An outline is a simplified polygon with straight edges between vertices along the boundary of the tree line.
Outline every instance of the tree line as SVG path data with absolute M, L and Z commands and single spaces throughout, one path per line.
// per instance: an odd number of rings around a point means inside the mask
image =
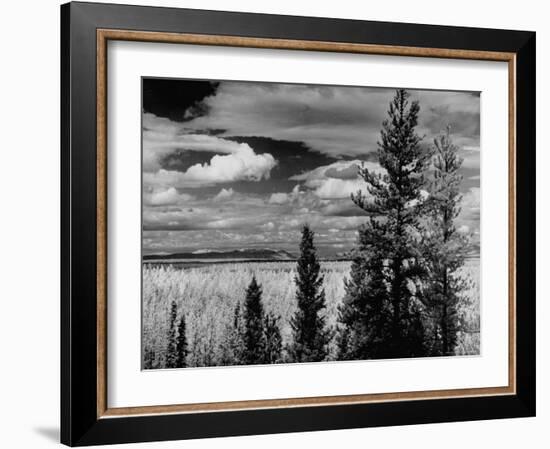
M 461 159 L 451 137 L 450 128 L 436 138 L 429 149 L 421 144 L 422 138 L 416 131 L 420 107 L 417 101 L 410 101 L 407 90 L 398 89 L 389 106 L 388 117 L 383 123 L 377 153 L 381 171 L 372 171 L 363 166 L 358 170 L 366 188 L 350 196 L 354 204 L 368 214 L 365 223 L 359 227 L 349 276 L 345 282 L 345 295 L 339 309 L 336 328 L 327 325 L 323 276 L 314 243 L 314 233 L 308 224 L 303 226 L 295 280 L 297 309 L 290 321 L 292 333 L 291 343 L 283 347 L 278 317 L 263 310 L 262 287 L 253 276 L 242 301 L 237 302 L 221 348 L 221 365 L 241 365 L 323 361 L 329 359 L 329 343 L 336 338 L 338 360 L 374 359 L 453 355 L 460 329 L 457 305 L 461 295 L 468 286 L 457 272 L 464 263 L 470 239 L 456 229 L 455 220 L 460 212 Z M 167 368 L 185 367 L 188 354 L 184 313 L 178 319 L 175 301 L 171 306 L 165 363 Z

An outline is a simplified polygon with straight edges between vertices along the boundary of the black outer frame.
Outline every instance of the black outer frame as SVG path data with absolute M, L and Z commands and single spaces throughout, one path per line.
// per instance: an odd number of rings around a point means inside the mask
M 530 32 L 334 19 L 87 3 L 78 2 L 61 5 L 61 442 L 71 446 L 322 430 L 535 416 L 535 77 L 535 32 Z M 509 52 L 516 53 L 516 185 L 517 189 L 516 298 L 517 395 L 513 395 L 289 408 L 106 418 L 97 419 L 96 244 L 96 32 L 98 28 L 222 35 L 421 47 Z

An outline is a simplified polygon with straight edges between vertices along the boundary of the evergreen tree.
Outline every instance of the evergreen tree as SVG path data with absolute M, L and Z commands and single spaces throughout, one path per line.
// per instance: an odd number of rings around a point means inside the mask
M 409 102 L 409 94 L 403 89 L 398 89 L 389 106 L 388 119 L 383 122 L 378 149 L 378 159 L 384 173 L 372 171 L 364 166 L 359 169 L 359 174 L 366 183 L 366 192 L 360 191 L 350 197 L 354 203 L 369 214 L 367 221 L 360 227 L 358 241 L 349 279 L 346 283 L 346 295 L 340 310 L 341 333 L 339 339 L 339 350 L 341 358 L 385 358 L 418 356 L 425 355 L 424 328 L 421 318 L 422 305 L 418 299 L 420 280 L 422 273 L 418 240 L 423 207 L 424 174 L 429 156 L 420 146 L 421 137 L 415 131 L 418 122 L 419 106 L 417 101 Z
M 269 364 L 281 362 L 282 343 L 282 339 L 278 324 L 279 318 L 274 316 L 270 313 L 265 315 L 264 324 L 265 352 L 264 359 L 264 363 Z
M 457 232 L 454 222 L 460 212 L 461 195 L 459 190 L 462 178 L 459 172 L 463 160 L 458 156 L 458 147 L 453 144 L 449 126 L 445 133 L 435 138 L 432 150 L 434 170 L 430 185 L 430 197 L 427 203 L 429 221 L 425 234 L 425 250 L 429 279 L 425 302 L 431 318 L 431 355 L 452 355 L 456 346 L 459 321 L 457 306 L 460 292 L 466 287 L 466 283 L 458 276 L 457 271 L 463 264 L 469 244 L 468 237 Z
M 226 326 L 225 335 L 221 345 L 221 351 L 220 364 L 225 365 L 239 365 L 245 363 L 244 356 L 245 353 L 244 340 L 245 329 L 243 315 L 241 311 L 241 304 L 239 300 L 234 307 L 233 318 L 230 323 Z
M 246 291 L 244 318 L 245 325 L 244 338 L 244 346 L 245 352 L 243 357 L 245 364 L 260 364 L 265 362 L 265 349 L 264 326 L 264 312 L 262 302 L 262 291 L 261 287 L 257 282 L 254 276 Z
M 176 301 L 172 301 L 171 306 L 169 321 L 169 325 L 167 335 L 167 347 L 165 360 L 165 364 L 166 368 L 177 368 L 177 342 L 176 331 L 177 309 Z
M 385 275 L 384 256 L 379 252 L 371 254 L 356 250 L 351 266 L 349 279 L 345 280 L 345 295 L 343 303 L 339 309 L 339 320 L 341 325 L 337 340 L 339 360 L 368 359 L 386 358 L 390 356 L 388 343 L 391 339 L 391 309 L 389 304 L 388 291 Z M 359 246 L 367 246 L 366 238 L 371 234 L 359 232 Z
M 178 333 L 176 343 L 176 368 L 182 368 L 187 366 L 187 361 L 188 347 L 187 343 L 186 332 L 185 316 L 183 312 L 178 325 Z
M 291 361 L 296 362 L 311 362 L 324 360 L 327 356 L 330 333 L 325 324 L 326 319 L 321 313 L 325 308 L 325 293 L 323 289 L 323 277 L 320 273 L 320 264 L 317 258 L 314 242 L 314 233 L 307 224 L 303 226 L 300 247 L 300 256 L 297 262 L 297 274 L 295 278 L 297 306 L 297 310 L 290 322 L 292 330 L 293 340 L 288 350 Z

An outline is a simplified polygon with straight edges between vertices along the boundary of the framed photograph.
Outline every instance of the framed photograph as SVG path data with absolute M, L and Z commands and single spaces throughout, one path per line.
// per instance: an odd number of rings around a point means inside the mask
M 61 7 L 62 159 L 61 440 L 71 446 L 535 416 L 535 33 L 530 32 L 71 2 Z

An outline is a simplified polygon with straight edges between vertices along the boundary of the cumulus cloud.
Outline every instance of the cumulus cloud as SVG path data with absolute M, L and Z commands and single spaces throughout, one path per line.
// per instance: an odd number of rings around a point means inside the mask
M 315 194 L 320 198 L 325 199 L 330 199 L 349 198 L 351 194 L 361 190 L 366 194 L 366 188 L 364 180 L 358 174 L 359 167 L 364 167 L 375 173 L 384 174 L 385 170 L 377 163 L 373 162 L 365 162 L 357 160 L 351 161 L 340 161 L 324 166 L 318 167 L 312 170 L 289 178 L 293 180 L 305 181 L 304 185 L 312 189 Z
M 325 199 L 349 198 L 351 194 L 361 190 L 366 194 L 365 183 L 362 179 L 345 180 L 334 178 L 328 178 L 320 181 L 318 187 L 315 188 L 314 193 L 319 197 Z
M 315 186 L 315 181 L 323 180 L 329 178 L 339 179 L 344 180 L 349 179 L 353 180 L 359 178 L 358 169 L 363 166 L 372 172 L 377 173 L 384 174 L 385 170 L 376 162 L 353 160 L 351 161 L 338 161 L 328 165 L 318 167 L 314 169 L 301 174 L 292 176 L 290 180 L 306 181 L 306 185 L 311 186 Z
M 227 189 L 226 188 L 222 188 L 218 194 L 212 199 L 215 201 L 226 200 L 233 197 L 235 195 L 235 191 L 231 188 Z
M 334 166 L 330 167 L 325 171 L 325 175 L 328 177 L 340 179 L 353 179 L 357 178 L 360 166 L 360 164 L 353 163 L 348 166 L 344 168 L 339 168 Z
M 183 202 L 192 200 L 194 196 L 187 194 L 183 193 L 179 194 L 173 186 L 169 188 L 164 190 L 154 190 L 149 192 L 145 192 L 143 196 L 143 200 L 146 205 L 155 206 L 163 206 L 177 204 Z
M 269 203 L 274 204 L 284 204 L 288 202 L 289 200 L 289 194 L 285 193 L 273 193 L 270 197 L 269 199 Z
M 198 145 L 192 149 L 197 149 L 201 148 L 205 151 L 216 151 L 230 154 L 215 154 L 208 163 L 191 165 L 185 172 L 161 169 L 154 172 L 144 172 L 143 181 L 148 185 L 159 186 L 194 187 L 245 180 L 250 181 L 258 181 L 264 179 L 269 179 L 271 170 L 275 167 L 276 162 L 273 156 L 268 153 L 258 154 L 247 144 L 229 141 L 211 136 L 190 136 Z
M 278 192 L 271 195 L 268 201 L 271 204 L 285 204 L 291 202 L 295 200 L 299 197 L 300 193 L 299 185 L 296 185 L 290 193 Z
M 247 143 L 240 143 L 214 136 L 194 133 L 188 127 L 165 118 L 158 117 L 150 113 L 143 113 L 143 161 L 144 181 L 152 185 L 180 187 L 207 185 L 244 180 L 256 181 L 269 178 L 270 172 L 276 165 L 275 159 L 270 153 L 257 154 Z M 160 162 L 162 158 L 177 150 L 208 152 L 215 153 L 208 163 L 198 163 L 191 166 L 184 172 L 162 169 Z

